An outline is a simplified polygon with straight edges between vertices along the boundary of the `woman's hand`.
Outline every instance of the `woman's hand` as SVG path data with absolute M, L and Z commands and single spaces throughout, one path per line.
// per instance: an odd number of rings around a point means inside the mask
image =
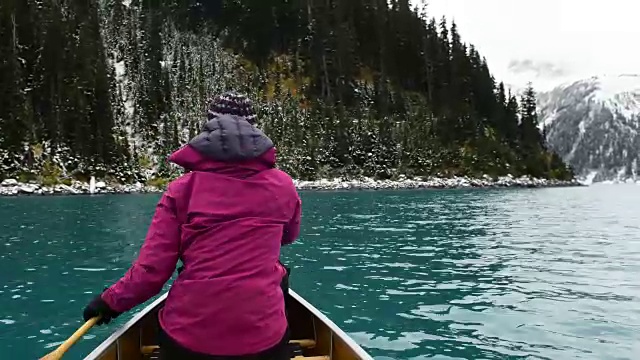
M 98 295 L 86 306 L 83 312 L 83 318 L 85 322 L 92 318 L 97 316 L 101 316 L 100 320 L 97 323 L 97 325 L 107 324 L 113 319 L 118 317 L 121 313 L 116 312 L 110 308 L 108 304 L 101 298 L 101 295 Z

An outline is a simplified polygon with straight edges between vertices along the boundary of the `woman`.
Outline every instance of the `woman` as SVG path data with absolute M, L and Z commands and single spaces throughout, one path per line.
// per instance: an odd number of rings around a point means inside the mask
M 172 182 L 159 202 L 147 235 L 137 260 L 121 279 L 98 296 L 86 308 L 83 315 L 85 320 L 101 314 L 105 323 L 158 294 L 174 272 L 179 258 L 185 266 L 171 287 L 164 307 L 159 314 L 162 359 L 290 359 L 287 352 L 288 332 L 281 282 L 287 271 L 279 262 L 281 245 L 290 244 L 298 237 L 300 228 L 301 202 L 291 178 L 285 173 L 275 168 L 276 158 L 272 141 L 254 126 L 256 119 L 251 103 L 245 96 L 227 92 L 210 102 L 207 122 L 202 132 L 182 148 L 171 155 L 168 160 L 183 167 L 189 172 Z

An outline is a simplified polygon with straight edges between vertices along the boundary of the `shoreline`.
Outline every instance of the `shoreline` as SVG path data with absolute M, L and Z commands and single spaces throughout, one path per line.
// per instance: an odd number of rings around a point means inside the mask
M 571 181 L 565 181 L 542 179 L 523 177 L 517 178 L 510 176 L 504 176 L 494 180 L 487 175 L 482 178 L 456 177 L 450 178 L 442 178 L 434 177 L 409 179 L 401 177 L 397 180 L 378 180 L 367 178 L 347 180 L 335 179 L 331 180 L 323 179 L 315 181 L 306 181 L 294 180 L 297 190 L 335 191 L 342 190 L 394 190 L 431 189 L 435 190 L 439 189 L 443 190 L 450 189 L 487 189 L 510 188 L 540 188 L 563 187 L 575 187 L 588 186 L 575 179 Z
M 462 189 L 529 188 L 573 187 L 588 186 L 576 180 L 566 181 L 540 179 L 525 177 L 516 178 L 511 176 L 504 176 L 494 180 L 488 176 L 481 178 L 471 178 L 465 177 L 443 178 L 431 177 L 410 179 L 401 176 L 398 180 L 378 180 L 366 178 L 346 180 L 338 179 L 324 179 L 313 181 L 293 180 L 297 190 L 324 191 L 355 190 L 400 190 L 423 189 Z M 30 196 L 77 195 L 132 194 L 163 193 L 163 189 L 138 183 L 121 185 L 107 184 L 101 181 L 97 181 L 92 189 L 89 183 L 74 181 L 69 185 L 60 184 L 51 186 L 45 186 L 35 183 L 21 183 L 14 179 L 6 179 L 0 183 L 0 197 L 7 196 Z

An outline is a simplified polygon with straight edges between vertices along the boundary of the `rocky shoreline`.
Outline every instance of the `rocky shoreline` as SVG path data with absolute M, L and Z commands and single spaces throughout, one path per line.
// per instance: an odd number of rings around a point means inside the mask
M 328 180 L 324 179 L 316 181 L 299 181 L 295 180 L 296 187 L 301 190 L 389 190 L 412 189 L 449 189 L 472 188 L 532 188 L 585 186 L 576 180 L 570 181 L 563 181 L 531 178 L 525 177 L 516 178 L 512 176 L 506 176 L 494 179 L 488 176 L 481 178 L 458 177 L 450 178 L 439 178 L 435 177 L 410 179 L 401 177 L 397 180 L 377 180 L 369 178 L 365 178 L 354 180 L 342 180 L 338 179 Z
M 37 195 L 80 195 L 103 194 L 123 194 L 146 193 L 158 193 L 163 191 L 155 187 L 147 186 L 140 183 L 123 185 L 109 185 L 101 181 L 96 181 L 93 185 L 77 181 L 73 181 L 70 185 L 60 184 L 50 186 L 46 186 L 32 182 L 28 183 L 21 183 L 14 179 L 5 179 L 0 184 L 0 196 Z
M 300 190 L 333 191 L 338 190 L 389 190 L 412 189 L 446 189 L 469 188 L 532 188 L 555 187 L 585 186 L 576 180 L 570 181 L 562 181 L 530 178 L 526 177 L 517 178 L 510 176 L 506 176 L 496 179 L 486 176 L 478 179 L 464 177 L 446 178 L 419 178 L 409 179 L 401 177 L 397 180 L 378 180 L 367 178 L 348 180 L 334 179 L 330 180 L 324 179 L 316 181 L 308 181 L 294 180 L 296 187 Z M 34 183 L 21 183 L 14 179 L 5 179 L 0 184 L 0 196 L 37 195 L 71 195 L 159 193 L 164 190 L 155 187 L 145 185 L 141 183 L 121 185 L 111 185 L 101 181 L 97 181 L 92 184 L 74 181 L 69 185 L 60 184 L 51 186 L 45 186 Z

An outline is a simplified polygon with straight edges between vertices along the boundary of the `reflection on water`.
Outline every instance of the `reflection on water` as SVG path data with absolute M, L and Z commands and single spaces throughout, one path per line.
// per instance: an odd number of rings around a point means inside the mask
M 293 286 L 303 293 L 374 354 L 406 359 L 519 359 L 631 359 L 640 337 L 640 241 L 637 228 L 640 212 L 628 210 L 630 205 L 639 210 L 640 192 L 636 188 L 625 204 L 611 203 L 611 194 L 588 192 L 592 189 L 551 189 L 516 191 L 447 191 L 423 192 L 308 194 L 305 200 L 305 227 L 304 244 L 285 250 L 289 261 L 296 265 Z
M 8 358 L 19 359 L 38 358 L 57 346 L 75 331 L 82 323 L 82 310 L 88 301 L 105 287 L 122 276 L 137 254 L 151 218 L 157 196 L 133 196 L 123 196 L 2 198 L 0 208 L 0 246 L 4 247 L 0 253 L 0 359 Z M 80 359 L 85 352 L 108 335 L 114 326 L 94 328 L 83 340 L 69 352 L 65 359 Z M 116 326 L 127 320 L 124 315 L 115 322 Z
M 328 315 L 379 360 L 468 359 L 634 359 L 640 352 L 640 204 L 640 188 L 595 187 L 587 189 L 566 189 L 491 191 L 420 191 L 325 193 L 303 193 L 303 228 L 301 240 L 284 250 L 284 261 L 293 266 L 292 287 Z M 0 358 L 37 358 L 65 339 L 81 324 L 82 307 L 96 292 L 120 277 L 134 259 L 144 238 L 158 195 L 0 199 L 0 227 L 0 353 Z M 132 314 L 126 314 L 109 326 L 95 329 L 64 358 L 79 359 Z

